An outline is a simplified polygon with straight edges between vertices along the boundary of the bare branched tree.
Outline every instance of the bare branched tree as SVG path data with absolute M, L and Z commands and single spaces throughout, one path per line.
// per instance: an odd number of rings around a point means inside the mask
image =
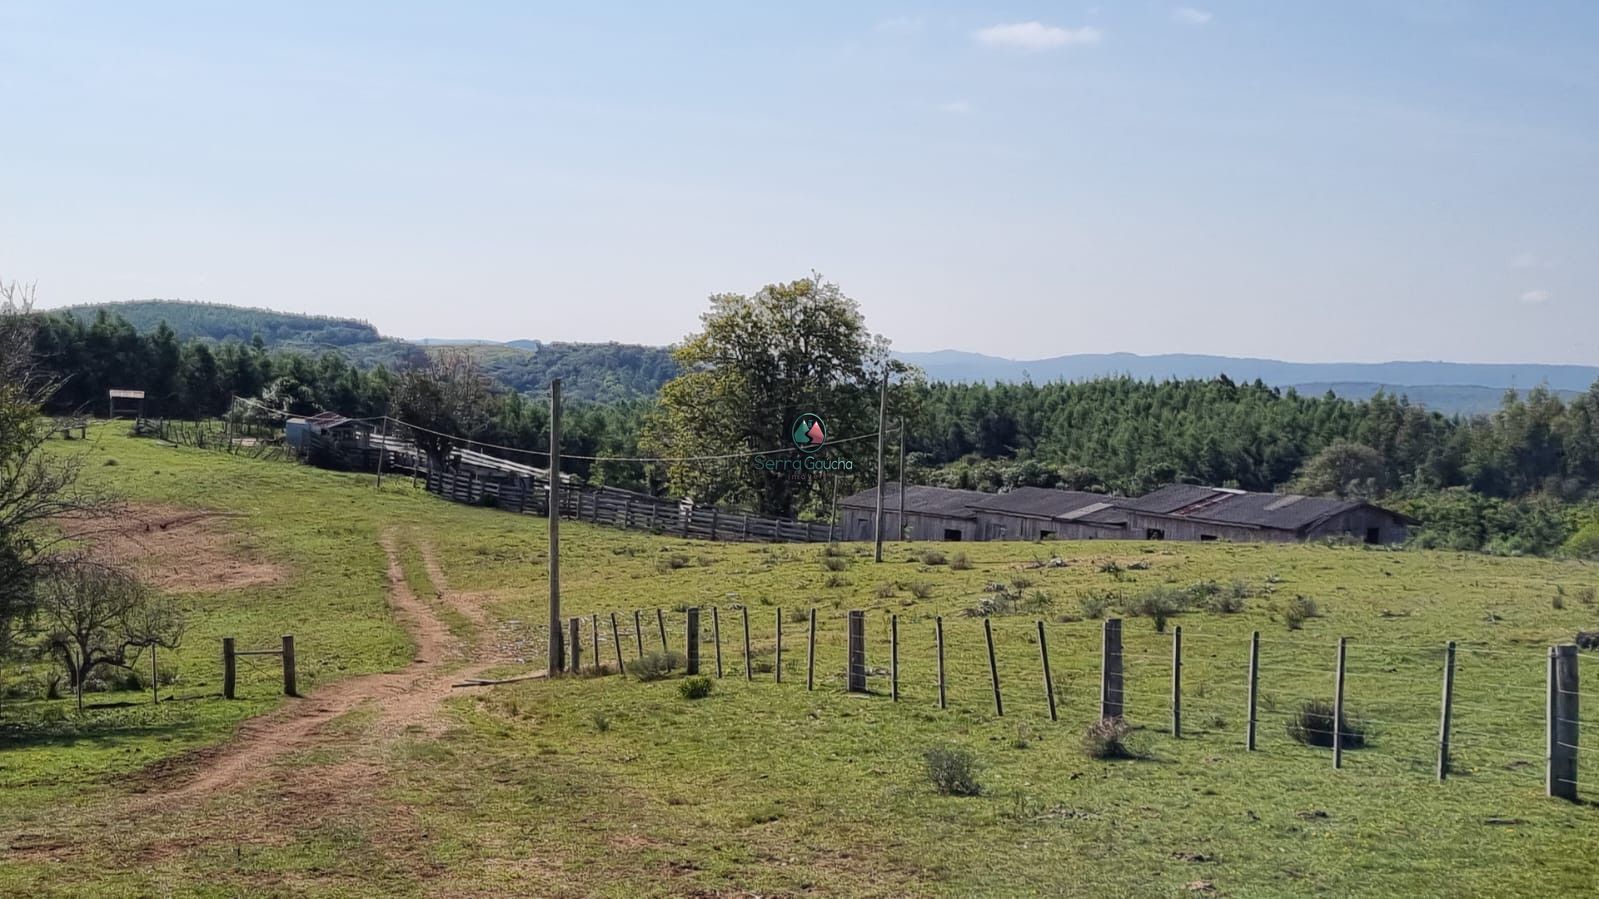
M 470 350 L 446 349 L 430 355 L 426 363 L 406 369 L 398 375 L 395 391 L 395 409 L 400 418 L 420 428 L 411 428 L 414 441 L 436 467 L 442 467 L 458 441 L 457 436 L 468 437 L 480 431 L 488 422 L 491 396 L 488 379 L 482 374 Z
M 47 627 L 44 645 L 62 664 L 76 693 L 78 709 L 82 712 L 84 687 L 97 668 L 104 666 L 130 668 L 137 660 L 140 650 L 152 640 L 163 646 L 182 638 L 182 616 L 169 611 L 155 612 L 151 592 L 138 579 L 121 571 L 81 557 L 58 565 L 36 585 L 40 614 Z
M 14 647 L 17 630 L 28 621 L 34 610 L 36 585 L 59 563 L 69 537 L 58 525 L 66 518 L 106 518 L 117 510 L 108 497 L 80 487 L 81 454 L 48 453 L 45 444 L 56 426 L 40 410 L 60 384 L 43 374 L 34 356 L 33 286 L 0 281 L 0 651 Z

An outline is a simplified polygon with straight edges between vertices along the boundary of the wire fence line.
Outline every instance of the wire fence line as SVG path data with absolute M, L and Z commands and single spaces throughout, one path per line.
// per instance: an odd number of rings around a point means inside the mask
M 946 708 L 1031 722 L 1037 719 L 1092 722 L 1112 710 L 1136 729 L 1171 739 L 1223 740 L 1241 747 L 1306 745 L 1326 749 L 1338 742 L 1343 764 L 1423 766 L 1434 776 L 1543 773 L 1551 795 L 1573 798 L 1579 757 L 1593 755 L 1578 739 L 1584 724 L 1565 700 L 1581 692 L 1557 677 L 1558 648 L 1504 654 L 1505 661 L 1520 656 L 1552 673 L 1546 691 L 1502 692 L 1499 670 L 1477 666 L 1465 678 L 1447 645 L 1405 647 L 1413 657 L 1397 665 L 1390 657 L 1374 669 L 1363 641 L 1351 639 L 1340 670 L 1336 642 L 1326 643 L 1327 666 L 1308 663 L 1306 640 L 1172 630 L 1125 636 L 1119 619 L 1058 624 L 1018 615 L 975 618 L 875 609 L 865 611 L 859 648 L 849 647 L 848 610 L 732 605 L 715 608 L 720 624 L 719 646 L 709 605 L 700 611 L 698 673 L 845 692 L 857 673 L 867 693 L 910 705 Z M 673 610 L 642 609 L 643 633 L 634 633 L 634 612 L 617 613 L 614 633 L 609 613 L 579 618 L 580 633 L 597 622 L 604 633 L 583 638 L 585 645 L 598 637 L 602 660 L 590 659 L 589 673 L 611 673 L 641 652 L 685 653 L 690 643 L 682 604 Z M 1179 635 L 1200 638 L 1203 650 L 1176 649 Z M 1249 658 L 1252 639 L 1259 651 L 1252 681 Z M 1343 718 L 1331 715 L 1341 686 Z M 658 623 L 670 618 L 671 626 L 663 636 Z M 1038 639 L 1047 633 L 1047 655 Z

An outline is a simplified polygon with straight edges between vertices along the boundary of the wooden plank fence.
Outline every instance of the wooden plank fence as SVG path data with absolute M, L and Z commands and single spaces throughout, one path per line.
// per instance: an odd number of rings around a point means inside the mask
M 829 523 L 774 518 L 704 506 L 693 506 L 679 501 L 605 486 L 593 487 L 573 485 L 561 490 L 562 517 L 591 523 L 695 539 L 726 541 L 802 542 L 830 542 L 835 532 Z M 546 516 L 547 484 L 543 478 L 487 478 L 470 471 L 434 471 L 427 473 L 427 490 L 452 501 L 539 516 Z

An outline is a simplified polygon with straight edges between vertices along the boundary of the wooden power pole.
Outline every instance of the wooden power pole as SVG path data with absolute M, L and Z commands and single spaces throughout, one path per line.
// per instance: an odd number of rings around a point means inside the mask
M 562 642 L 559 573 L 560 465 L 560 378 L 555 378 L 550 383 L 550 398 L 548 492 L 548 504 L 547 508 L 549 541 L 548 556 L 549 588 L 549 647 L 547 675 L 552 678 L 562 672 L 564 657 Z
M 899 435 L 899 455 L 896 473 L 898 481 L 898 510 L 896 540 L 904 541 L 905 537 L 905 491 L 906 487 L 905 462 L 905 424 L 902 416 L 898 421 Z
M 874 544 L 874 563 L 881 563 L 883 559 L 884 491 L 884 478 L 886 430 L 886 403 L 889 374 L 888 365 L 886 361 L 880 392 L 880 404 L 877 439 L 877 483 L 875 505 Z

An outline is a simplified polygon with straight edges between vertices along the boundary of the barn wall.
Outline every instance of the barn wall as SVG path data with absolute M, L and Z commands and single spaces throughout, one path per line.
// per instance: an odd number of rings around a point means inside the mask
M 1184 519 L 1131 512 L 1129 516 L 1127 539 L 1144 539 L 1148 528 L 1157 528 L 1164 531 L 1166 540 L 1199 541 L 1206 535 L 1211 535 L 1220 540 L 1235 542 L 1293 542 L 1298 539 L 1293 532 L 1269 529 L 1257 529 L 1196 522 Z
M 906 539 L 917 541 L 941 541 L 945 539 L 945 529 L 953 529 L 960 533 L 962 542 L 980 539 L 976 523 L 971 519 L 922 514 L 907 509 L 905 518 L 908 528 Z M 874 539 L 874 527 L 875 507 L 843 506 L 840 509 L 841 529 L 845 541 L 869 541 Z M 894 540 L 900 532 L 897 508 L 893 502 L 886 502 L 884 513 L 884 540 Z
M 1390 513 L 1377 508 L 1354 509 L 1329 519 L 1314 529 L 1307 535 L 1309 539 L 1319 539 L 1346 534 L 1360 540 L 1365 541 L 1368 528 L 1379 528 L 1379 544 L 1389 544 L 1403 542 L 1408 536 L 1408 527 Z

